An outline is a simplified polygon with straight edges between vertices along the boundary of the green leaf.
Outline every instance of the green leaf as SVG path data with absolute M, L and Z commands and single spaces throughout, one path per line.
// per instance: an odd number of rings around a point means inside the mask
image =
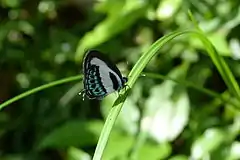
M 142 160 L 150 159 L 149 160 L 165 159 L 169 156 L 171 152 L 171 148 L 170 144 L 166 143 L 158 144 L 145 143 L 147 144 L 144 144 L 142 148 L 140 149 L 139 154 L 139 158 L 137 159 Z
M 14 8 L 19 6 L 21 1 L 17 0 L 3 0 L 0 2 L 8 7 L 13 8 Z
M 187 156 L 183 155 L 178 155 L 173 157 L 172 157 L 168 160 L 189 160 L 189 158 Z
M 101 121 L 85 121 L 87 122 L 77 120 L 74 120 L 67 122 L 58 128 L 55 129 L 50 133 L 44 137 L 40 143 L 37 148 L 41 150 L 45 148 L 63 148 L 71 146 L 88 146 L 95 145 L 97 142 L 98 137 L 103 126 L 103 122 Z
M 207 37 L 216 48 L 217 52 L 222 56 L 229 56 L 230 58 L 231 54 L 230 49 L 228 45 L 227 39 L 226 38 L 226 34 L 223 33 L 219 31 L 220 32 L 210 33 L 209 33 L 206 35 Z M 205 49 L 205 45 L 200 41 L 198 40 L 200 39 L 197 39 L 193 37 L 189 39 L 189 43 L 194 47 L 200 49 Z
M 106 150 L 103 155 L 102 159 L 117 159 L 126 158 L 128 153 L 129 152 L 134 141 L 134 137 L 125 133 L 119 132 L 118 133 L 115 129 L 113 133 L 109 138 L 108 145 L 106 148 Z
M 237 100 L 240 101 L 240 89 L 238 84 L 234 76 L 229 67 L 225 61 L 220 55 L 217 51 L 217 50 L 211 42 L 199 27 L 197 23 L 197 22 L 192 15 L 192 14 L 189 10 L 189 15 L 194 24 L 195 28 L 199 31 L 192 33 L 195 35 L 199 38 L 204 45 L 204 47 L 208 53 L 208 54 L 216 67 L 218 71 L 221 75 L 228 88 L 232 95 L 234 95 Z M 239 107 L 238 108 L 239 110 Z
M 86 49 L 93 48 L 107 41 L 114 36 L 121 32 L 127 28 L 129 28 L 134 22 L 145 14 L 146 10 L 147 4 L 139 1 L 135 3 L 129 2 L 131 1 L 126 1 L 124 5 L 117 11 L 119 12 L 114 12 L 115 14 L 114 15 L 110 15 L 104 20 L 100 23 L 91 31 L 86 34 L 79 42 L 76 53 L 75 60 L 77 61 L 81 61 L 83 57 L 84 52 Z
M 201 159 L 207 156 L 208 156 L 224 142 L 225 138 L 226 134 L 227 135 L 225 131 L 221 129 L 217 128 L 213 128 L 205 131 L 203 135 L 196 140 L 193 144 L 191 151 L 191 157 L 194 159 Z
M 234 141 L 232 144 L 228 157 L 230 158 L 228 159 L 235 160 L 240 159 L 240 142 L 238 141 Z
M 91 160 L 91 159 L 90 155 L 83 151 L 74 147 L 70 147 L 68 150 L 68 156 L 67 160 Z

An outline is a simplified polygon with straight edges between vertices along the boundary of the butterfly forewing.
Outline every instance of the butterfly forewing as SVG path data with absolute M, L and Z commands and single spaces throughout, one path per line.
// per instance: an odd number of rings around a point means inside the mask
M 126 81 L 122 76 L 120 72 L 116 66 L 110 62 L 111 61 L 104 56 L 98 51 L 94 50 L 89 50 L 86 54 L 83 65 L 84 79 L 84 86 L 86 95 L 91 99 L 101 99 L 107 95 L 115 91 L 117 91 L 121 89 Z

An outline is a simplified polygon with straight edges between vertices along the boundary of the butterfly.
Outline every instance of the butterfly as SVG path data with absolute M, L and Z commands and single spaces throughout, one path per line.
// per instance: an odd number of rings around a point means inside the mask
M 83 94 L 83 101 L 86 94 L 89 99 L 94 99 L 101 100 L 107 95 L 116 91 L 120 91 L 121 89 L 125 87 L 126 82 L 128 81 L 127 77 L 122 77 L 121 73 L 117 67 L 105 56 L 100 52 L 96 50 L 88 50 L 85 54 L 85 56 L 83 62 L 83 72 L 84 76 L 83 80 L 84 88 L 79 94 Z

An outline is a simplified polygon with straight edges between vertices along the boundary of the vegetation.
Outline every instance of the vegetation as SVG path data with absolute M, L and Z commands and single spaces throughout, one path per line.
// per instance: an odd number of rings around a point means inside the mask
M 238 82 L 240 78 L 240 49 L 238 29 L 240 22 L 240 2 L 232 0 L 221 1 L 173 0 L 152 1 L 129 0 L 118 1 L 112 0 L 99 1 L 43 0 L 2 0 L 0 4 L 0 49 L 1 53 L 0 64 L 0 120 L 1 124 L 0 137 L 0 160 L 50 160 L 54 159 L 65 160 L 107 160 L 118 159 L 141 160 L 158 160 L 162 159 L 175 160 L 236 160 L 240 159 L 240 92 Z M 78 95 L 82 88 L 82 61 L 85 51 L 92 48 L 102 51 L 117 65 L 123 74 L 128 76 L 129 80 L 126 87 L 118 93 L 114 93 L 108 96 L 101 101 L 84 99 Z

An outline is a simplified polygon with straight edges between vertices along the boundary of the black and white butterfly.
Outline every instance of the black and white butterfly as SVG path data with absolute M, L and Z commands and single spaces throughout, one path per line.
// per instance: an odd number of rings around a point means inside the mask
M 120 91 L 125 85 L 126 81 L 127 83 L 127 78 L 122 76 L 118 68 L 105 56 L 100 52 L 96 50 L 89 50 L 88 52 L 87 50 L 83 63 L 83 72 L 84 76 L 83 80 L 84 88 L 79 94 L 83 94 L 83 99 L 85 94 L 90 99 L 96 99 L 100 100 L 102 99 L 109 94 L 116 91 Z

